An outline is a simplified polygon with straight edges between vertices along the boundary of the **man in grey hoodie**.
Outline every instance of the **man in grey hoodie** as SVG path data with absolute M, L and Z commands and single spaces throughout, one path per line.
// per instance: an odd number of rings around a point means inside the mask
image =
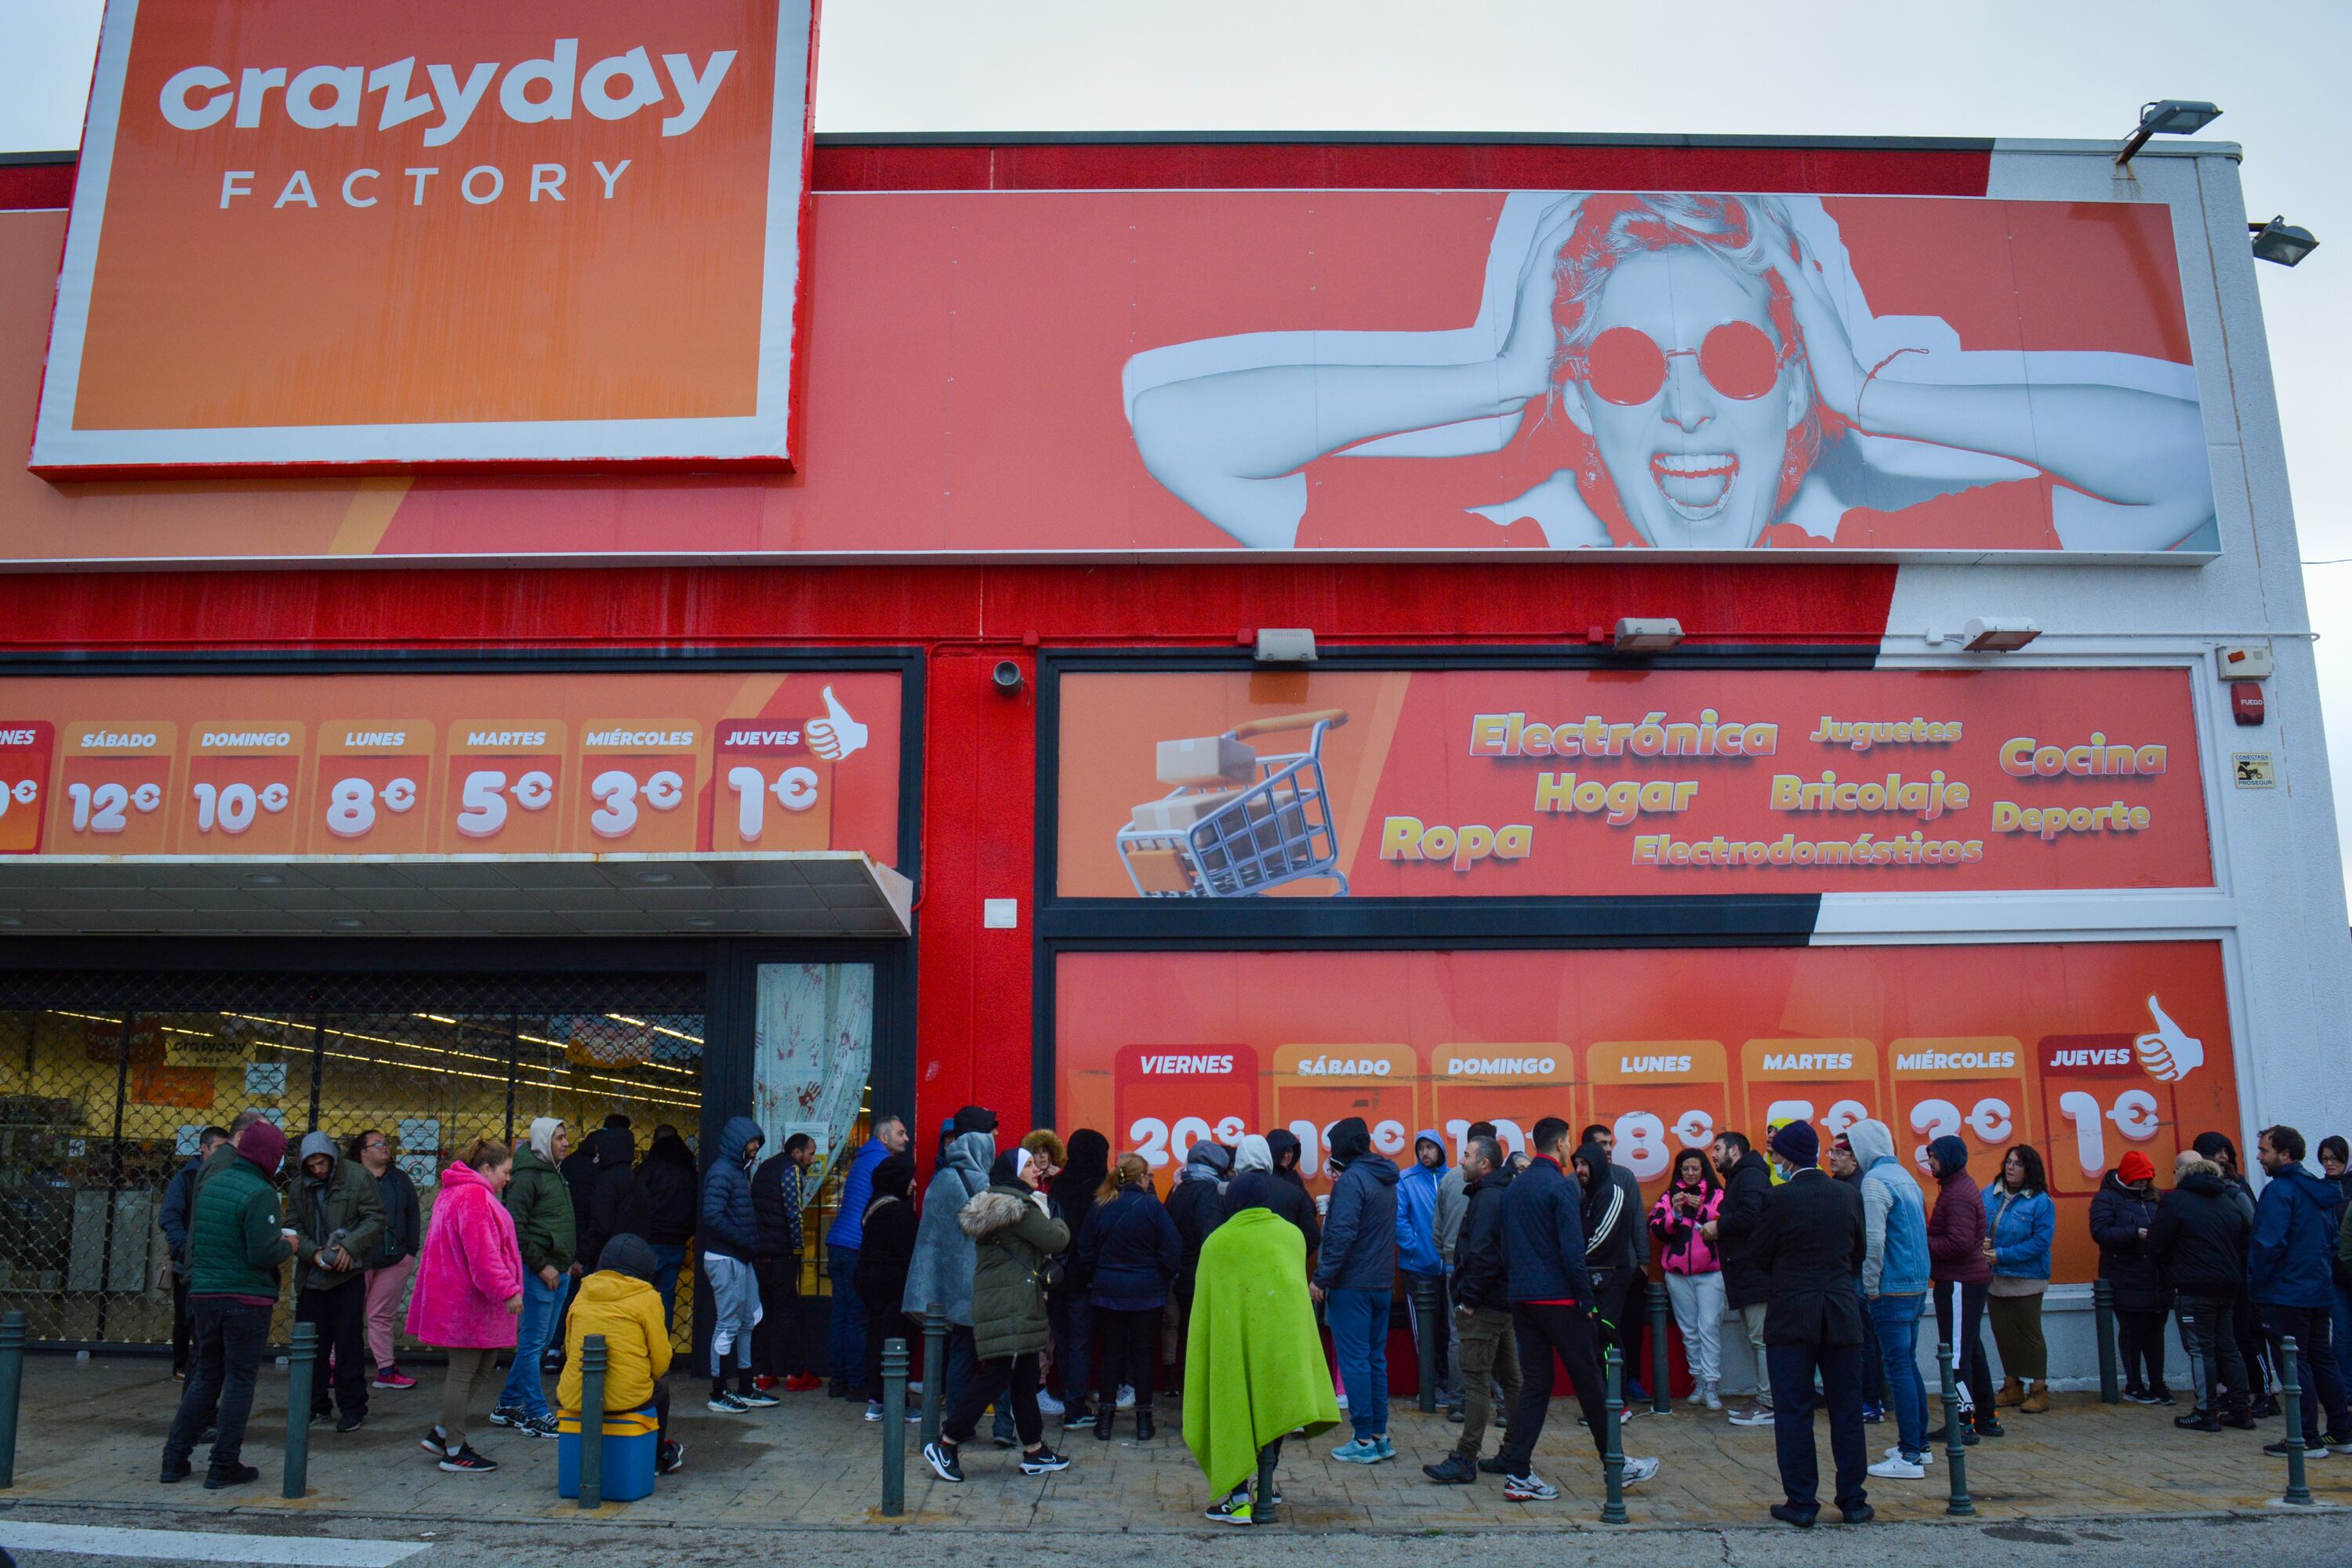
M 961 1229 L 956 1217 L 967 1201 L 988 1188 L 988 1171 L 995 1157 L 995 1137 L 991 1131 L 964 1131 L 950 1138 L 941 1162 L 925 1192 L 901 1309 L 919 1324 L 928 1304 L 940 1304 L 950 1328 L 944 1387 L 946 1404 L 954 1407 L 976 1365 L 971 1302 L 977 1244 Z
M 1896 1155 L 1893 1132 L 1882 1121 L 1865 1120 L 1854 1123 L 1843 1136 L 1859 1167 L 1865 1230 L 1865 1255 L 1859 1283 L 1880 1351 L 1891 1405 L 1896 1417 L 1898 1441 L 1868 1473 L 1881 1479 L 1921 1479 L 1928 1455 L 1926 1438 L 1926 1391 L 1917 1363 L 1916 1331 L 1930 1278 L 1924 1193 Z
M 383 1238 L 383 1209 L 376 1180 L 362 1167 L 343 1159 L 335 1140 L 321 1131 L 312 1131 L 302 1141 L 300 1165 L 288 1207 L 288 1225 L 295 1230 L 296 1320 L 315 1324 L 323 1359 L 331 1359 L 333 1404 L 341 1412 L 336 1430 L 347 1432 L 361 1426 L 368 1411 L 368 1353 L 366 1345 L 364 1265 Z M 313 1385 L 311 1419 L 324 1419 L 330 1412 L 329 1380 L 322 1371 Z

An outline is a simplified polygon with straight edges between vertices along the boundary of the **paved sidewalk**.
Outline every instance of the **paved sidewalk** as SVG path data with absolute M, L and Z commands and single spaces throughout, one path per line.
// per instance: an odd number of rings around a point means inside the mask
M 168 1489 L 155 1481 L 162 1440 L 179 1392 L 162 1361 L 28 1357 L 16 1487 L 6 1502 L 245 1515 L 343 1513 L 408 1521 L 520 1521 L 583 1519 L 555 1493 L 555 1444 L 482 1426 L 474 1441 L 503 1467 L 490 1477 L 443 1474 L 416 1445 L 437 1405 L 438 1369 L 414 1391 L 375 1393 L 368 1426 L 353 1435 L 312 1428 L 309 1498 L 279 1498 L 286 1377 L 266 1367 L 245 1457 L 265 1474 L 252 1488 L 205 1493 L 194 1479 Z M 1969 1481 L 1980 1518 L 2010 1521 L 2269 1511 L 2284 1485 L 2284 1464 L 2259 1452 L 2283 1427 L 2208 1436 L 2172 1429 L 2173 1408 L 2100 1405 L 2093 1394 L 2065 1394 L 2042 1416 L 2011 1415 L 2008 1436 L 1969 1449 Z M 676 1435 L 688 1443 L 687 1468 L 647 1500 L 585 1516 L 603 1524 L 835 1529 L 877 1526 L 882 1426 L 863 1422 L 862 1407 L 815 1394 L 793 1395 L 773 1411 L 727 1417 L 706 1413 L 693 1385 L 679 1384 Z M 1047 1428 L 1076 1462 L 1062 1475 L 1032 1480 L 982 1436 L 965 1449 L 966 1484 L 940 1483 L 923 1463 L 908 1428 L 907 1516 L 892 1524 L 917 1529 L 1205 1531 L 1203 1484 L 1181 1441 L 1176 1405 L 1163 1400 L 1158 1440 L 1138 1447 L 1124 1412 L 1116 1442 Z M 1443 1456 L 1458 1428 L 1412 1411 L 1406 1398 L 1391 1421 L 1399 1460 L 1366 1468 L 1329 1459 L 1337 1437 L 1285 1447 L 1286 1524 L 1311 1531 L 1486 1531 L 1597 1525 L 1601 1478 L 1571 1401 L 1558 1402 L 1538 1452 L 1538 1469 L 1563 1490 L 1554 1504 L 1507 1504 L 1496 1477 L 1473 1487 L 1437 1487 L 1420 1475 L 1419 1464 Z M 1633 1523 L 1702 1527 L 1761 1523 L 1779 1495 L 1770 1428 L 1743 1429 L 1686 1405 L 1667 1418 L 1645 1415 L 1627 1426 L 1626 1451 L 1662 1457 L 1662 1474 L 1627 1496 Z M 1940 1456 L 1926 1481 L 1872 1483 L 1871 1497 L 1885 1521 L 1928 1521 L 1945 1518 L 1947 1471 Z M 2311 1463 L 2313 1491 L 2324 1502 L 2352 1507 L 2352 1457 Z M 1874 1454 L 1894 1439 L 1891 1424 L 1868 1428 Z

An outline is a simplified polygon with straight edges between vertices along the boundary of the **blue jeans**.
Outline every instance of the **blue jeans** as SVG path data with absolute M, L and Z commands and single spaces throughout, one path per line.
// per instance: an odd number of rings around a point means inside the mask
M 1355 1436 L 1360 1440 L 1386 1436 L 1389 1423 L 1386 1347 L 1391 1297 L 1389 1290 L 1335 1289 L 1327 1293 L 1326 1314 L 1331 1331 L 1339 1374 L 1349 1401 L 1349 1415 Z
M 499 1400 L 500 1405 L 518 1408 L 532 1417 L 550 1413 L 541 1382 L 541 1357 L 572 1280 L 568 1275 L 559 1275 L 555 1287 L 545 1286 L 536 1273 L 526 1272 L 515 1356 Z
M 1916 1460 L 1926 1448 L 1927 1398 L 1923 1376 L 1917 1365 L 1916 1337 L 1922 1302 L 1918 1294 L 1877 1297 L 1866 1301 L 1869 1324 L 1873 1328 L 1884 1371 L 1887 1404 L 1895 1414 L 1900 1451 L 1905 1458 Z
M 832 1288 L 827 1335 L 827 1375 L 835 1383 L 858 1386 L 863 1381 L 866 1320 L 864 1302 L 855 1288 L 855 1275 L 860 1249 L 827 1244 L 827 1271 Z
M 663 1303 L 665 1328 L 675 1328 L 675 1300 L 677 1279 L 685 1258 L 685 1247 L 681 1245 L 650 1244 L 656 1262 L 652 1281 Z

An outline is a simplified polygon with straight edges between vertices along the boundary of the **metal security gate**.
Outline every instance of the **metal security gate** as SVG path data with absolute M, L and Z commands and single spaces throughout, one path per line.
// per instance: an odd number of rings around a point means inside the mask
M 173 1310 L 157 1212 L 165 1185 L 205 1130 L 255 1107 L 286 1129 L 291 1152 L 309 1131 L 325 1131 L 346 1148 L 362 1131 L 383 1132 L 428 1215 L 439 1172 L 480 1135 L 514 1142 L 540 1115 L 564 1119 L 577 1139 L 615 1112 L 629 1116 L 639 1157 L 665 1124 L 693 1144 L 698 1131 L 704 1058 L 705 974 L 281 974 L 17 972 L 0 975 L 0 1310 L 22 1310 L 37 1340 L 154 1346 L 170 1342 Z M 677 1335 L 689 1344 L 692 1291 L 680 1291 Z M 290 1331 L 291 1290 L 280 1297 L 279 1337 Z

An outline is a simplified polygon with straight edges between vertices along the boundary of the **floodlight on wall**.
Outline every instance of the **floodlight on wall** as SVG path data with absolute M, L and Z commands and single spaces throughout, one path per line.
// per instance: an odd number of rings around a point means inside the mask
M 1614 648 L 1621 652 L 1655 652 L 1670 650 L 1679 646 L 1684 639 L 1684 633 L 1677 619 L 1670 618 L 1619 618 L 1615 624 L 1612 639 Z
M 2297 265 L 2317 247 L 2319 243 L 2308 230 L 2284 223 L 2282 215 L 2265 223 L 2249 223 L 2249 230 L 2252 234 L 2252 247 L 2254 258 L 2289 267 Z
M 1318 657 L 1314 632 L 1309 628 L 1257 628 L 1254 643 L 1254 658 L 1257 662 L 1281 664 L 1315 662 Z
M 1972 617 L 1965 623 L 1961 635 L 1964 647 L 1969 652 L 2009 652 L 2021 648 L 2042 635 L 2039 626 L 2030 619 L 2019 617 Z
M 2196 133 L 2221 115 L 2223 110 L 2207 100 L 2163 100 L 2142 105 L 2138 123 L 2113 161 L 2119 166 L 2126 164 L 2154 134 L 2186 135 Z

